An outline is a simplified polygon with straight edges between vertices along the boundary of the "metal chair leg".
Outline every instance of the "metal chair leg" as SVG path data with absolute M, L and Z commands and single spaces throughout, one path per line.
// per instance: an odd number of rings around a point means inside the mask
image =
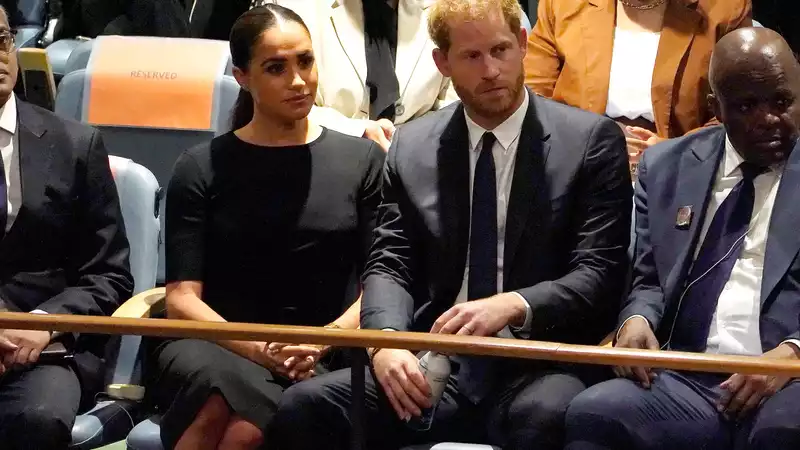
M 362 348 L 350 348 L 352 362 L 351 371 L 351 378 L 352 400 L 350 411 L 350 419 L 352 426 L 351 433 L 351 450 L 366 450 L 365 422 L 365 372 L 368 362 L 366 351 Z

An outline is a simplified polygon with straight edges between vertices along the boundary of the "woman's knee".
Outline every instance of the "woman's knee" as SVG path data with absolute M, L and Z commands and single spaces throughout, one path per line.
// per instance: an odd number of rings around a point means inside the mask
M 205 430 L 210 429 L 225 429 L 231 418 L 230 408 L 224 398 L 219 393 L 213 393 L 208 399 L 198 412 L 192 424 Z
M 231 449 L 254 449 L 262 445 L 264 441 L 264 434 L 258 427 L 240 417 L 233 417 L 228 424 L 221 442 L 219 448 L 224 450 Z

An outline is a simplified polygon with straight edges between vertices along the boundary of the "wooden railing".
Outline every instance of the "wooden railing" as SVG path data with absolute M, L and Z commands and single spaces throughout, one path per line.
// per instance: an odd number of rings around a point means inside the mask
M 365 330 L 347 330 L 316 327 L 272 325 L 117 317 L 123 315 L 150 316 L 150 306 L 163 299 L 163 289 L 143 293 L 123 305 L 113 317 L 61 315 L 41 315 L 22 313 L 0 313 L 0 329 L 31 329 L 66 332 L 151 336 L 216 340 L 245 340 L 335 345 L 351 349 L 351 374 L 352 400 L 350 411 L 352 450 L 365 450 L 365 367 L 368 363 L 366 353 L 358 348 L 376 347 L 416 350 L 432 350 L 449 354 L 467 354 L 591 364 L 636 366 L 710 372 L 767 374 L 800 377 L 800 362 L 762 358 L 663 351 L 617 349 L 605 346 L 576 345 L 516 339 Z
M 335 345 L 339 347 L 374 347 L 416 350 L 432 350 L 449 354 L 467 354 L 591 364 L 635 366 L 709 372 L 766 374 L 800 377 L 800 362 L 750 357 L 664 351 L 637 350 L 514 339 L 405 332 L 389 332 L 370 330 L 347 330 L 316 327 L 271 325 L 223 322 L 206 322 L 158 319 L 142 319 L 65 315 L 41 315 L 21 313 L 0 313 L 0 329 L 32 329 L 67 332 L 152 336 L 214 340 L 244 340 Z

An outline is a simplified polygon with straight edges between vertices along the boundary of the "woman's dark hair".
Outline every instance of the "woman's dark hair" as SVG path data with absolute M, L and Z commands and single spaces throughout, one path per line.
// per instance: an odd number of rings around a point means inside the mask
M 276 25 L 279 21 L 296 23 L 300 25 L 308 32 L 308 28 L 300 16 L 288 8 L 273 4 L 266 5 L 254 8 L 244 13 L 237 19 L 232 27 L 229 38 L 229 42 L 233 65 L 242 70 L 247 70 L 251 61 L 253 48 L 262 34 Z M 251 93 L 241 88 L 231 117 L 232 130 L 236 130 L 243 127 L 251 121 L 254 113 L 254 103 Z

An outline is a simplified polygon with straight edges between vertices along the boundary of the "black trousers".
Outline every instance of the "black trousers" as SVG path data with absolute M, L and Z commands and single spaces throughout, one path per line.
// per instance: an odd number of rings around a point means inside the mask
M 26 371 L 7 373 L 0 378 L 0 447 L 4 450 L 64 450 L 71 441 L 71 431 L 81 403 L 81 385 L 74 369 L 71 365 L 40 365 Z
M 598 378 L 583 371 L 557 367 L 529 372 L 503 383 L 479 405 L 473 404 L 457 391 L 455 378 L 451 378 L 436 412 L 431 430 L 424 432 L 412 431 L 398 418 L 381 389 L 377 388 L 372 373 L 367 368 L 365 388 L 367 448 L 387 450 L 413 444 L 446 441 L 486 443 L 500 446 L 507 450 L 529 449 L 546 450 L 561 450 L 563 446 L 563 421 L 568 402 Z M 352 396 L 350 381 L 350 370 L 346 369 L 319 376 L 295 385 L 285 390 L 269 432 L 273 448 L 284 450 L 348 449 L 351 426 L 349 412 Z

